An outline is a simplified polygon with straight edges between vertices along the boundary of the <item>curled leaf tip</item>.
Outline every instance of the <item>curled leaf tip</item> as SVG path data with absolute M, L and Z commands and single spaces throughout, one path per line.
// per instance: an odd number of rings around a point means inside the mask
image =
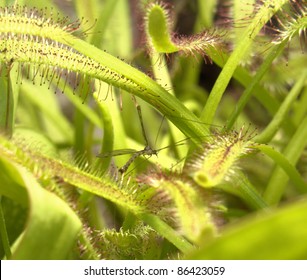
M 177 52 L 187 55 L 192 55 L 199 54 L 203 56 L 205 60 L 211 62 L 210 56 L 212 49 L 217 50 L 222 44 L 221 35 L 216 31 L 209 31 L 207 30 L 195 35 L 190 36 L 186 36 L 175 34 L 172 30 L 172 22 L 169 9 L 163 2 L 152 2 L 146 6 L 145 29 L 147 36 L 148 45 L 151 50 L 160 53 L 169 54 Z
M 254 135 L 254 132 L 249 133 L 249 129 L 245 130 L 243 126 L 239 131 L 235 131 L 225 134 L 218 134 L 214 135 L 209 143 L 206 143 L 204 147 L 188 160 L 185 172 L 199 185 L 206 188 L 213 187 L 220 184 L 229 179 L 238 160 L 241 156 L 252 150 L 251 139 Z

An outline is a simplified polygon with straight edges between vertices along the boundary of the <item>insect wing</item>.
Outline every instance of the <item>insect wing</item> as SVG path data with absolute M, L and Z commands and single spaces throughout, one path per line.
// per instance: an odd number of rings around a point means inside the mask
M 137 151 L 133 149 L 119 149 L 117 150 L 116 150 L 109 152 L 102 153 L 97 155 L 97 157 L 102 158 L 117 156 L 129 154 L 135 153 Z

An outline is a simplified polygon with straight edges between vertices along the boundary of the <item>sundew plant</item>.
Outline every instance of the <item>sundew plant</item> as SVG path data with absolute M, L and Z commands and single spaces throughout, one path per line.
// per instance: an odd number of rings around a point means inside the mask
M 3 259 L 270 259 L 307 259 L 307 149 L 307 4 L 306 0 L 268 0 L 256 1 L 227 0 L 161 1 L 139 0 L 10 1 L 0 0 L 0 57 L 1 63 L 0 92 L 0 190 L 1 200 L 0 215 L 1 255 Z

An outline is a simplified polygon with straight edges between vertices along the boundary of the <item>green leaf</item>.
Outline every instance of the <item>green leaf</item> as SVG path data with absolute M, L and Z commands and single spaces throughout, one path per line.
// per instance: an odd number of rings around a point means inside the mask
M 0 186 L 1 193 L 9 193 L 11 198 L 24 202 L 25 198 L 25 191 L 26 189 L 29 199 L 28 203 L 30 208 L 27 224 L 25 230 L 13 246 L 12 255 L 12 259 L 63 259 L 67 258 L 73 247 L 77 236 L 81 229 L 82 223 L 69 206 L 59 198 L 41 187 L 32 175 L 23 168 L 11 163 L 3 157 L 0 157 L 0 165 L 4 168 L 0 168 L 0 180 L 5 179 L 5 183 Z
M 281 260 L 292 259 L 307 259 L 307 229 L 306 225 L 307 199 L 293 203 L 273 212 L 249 217 L 239 224 L 234 225 L 225 230 L 220 237 L 203 246 L 188 257 L 190 259 L 234 259 L 238 260 L 243 259 L 277 259 Z
M 12 165 L 5 161 L 0 158 L 0 179 L 1 183 L 0 190 L 0 195 L 6 196 L 24 206 L 26 206 L 28 202 L 28 199 L 26 189 L 22 186 L 22 182 L 19 177 L 16 177 L 16 171 L 14 167 Z
M 3 214 L 3 219 L 1 227 L 7 231 L 1 231 L 1 236 L 2 242 L 0 245 L 0 253 L 1 259 L 8 255 L 6 247 L 4 240 L 6 234 L 8 238 L 8 247 L 10 248 L 10 244 L 14 243 L 14 242 L 20 235 L 23 231 L 27 220 L 28 212 L 28 208 L 23 206 L 15 201 L 14 201 L 9 198 L 2 196 L 1 199 L 1 203 Z

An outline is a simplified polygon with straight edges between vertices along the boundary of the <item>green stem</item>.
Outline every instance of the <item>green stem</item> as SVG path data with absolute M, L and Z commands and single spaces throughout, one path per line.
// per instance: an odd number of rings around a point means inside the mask
M 284 43 L 274 47 L 266 58 L 261 66 L 257 72 L 257 73 L 243 93 L 240 99 L 235 108 L 230 116 L 226 126 L 226 130 L 228 131 L 231 129 L 237 118 L 247 103 L 254 91 L 256 86 L 260 81 L 271 65 L 273 61 L 282 51 L 284 49 L 285 43 Z
M 271 93 L 258 83 L 257 82 L 254 86 L 253 92 L 254 96 L 262 105 L 268 112 L 273 117 L 280 107 L 280 101 L 275 97 L 270 94 Z M 233 78 L 239 82 L 243 86 L 246 88 L 253 84 L 254 77 L 251 76 L 248 71 L 241 66 L 238 66 L 233 74 Z M 283 127 L 284 131 L 288 134 L 293 134 L 295 130 L 295 127 L 292 121 L 289 119 L 284 123 Z M 212 55 L 214 63 L 223 68 L 225 64 L 221 57 Z M 226 53 L 222 55 L 226 58 Z
M 1 86 L 2 96 L 0 102 L 0 110 L 1 114 L 0 118 L 1 126 L 1 131 L 5 133 L 6 135 L 10 137 L 12 136 L 13 126 L 13 118 L 14 104 L 14 100 L 12 92 L 11 82 L 10 75 L 10 69 L 11 65 L 2 63 L 2 70 L 5 74 L 1 77 L 1 81 L 0 88 Z
M 253 186 L 242 172 L 238 171 L 238 173 L 236 177 L 235 175 L 233 187 L 227 184 L 218 186 L 221 189 L 227 192 L 238 196 L 242 198 L 246 203 L 248 205 L 253 209 L 256 210 L 264 209 L 268 207 L 268 205 L 263 199 L 254 186 Z
M 108 24 L 113 15 L 114 10 L 118 2 L 119 1 L 110 0 L 106 0 L 108 1 L 104 1 L 103 7 L 100 14 L 96 24 L 95 24 L 90 41 L 93 45 L 98 46 L 100 46 L 102 41 L 103 41 L 104 36 L 109 25 Z M 97 33 L 99 34 L 97 37 Z
M 100 154 L 101 154 L 112 151 L 113 150 L 114 140 L 114 132 L 112 118 L 111 114 L 107 105 L 99 100 L 98 94 L 94 92 L 94 97 L 98 105 L 99 109 L 101 113 L 103 124 L 104 129 L 103 130 L 103 135 L 102 146 L 100 150 Z M 111 157 L 105 157 L 103 161 L 99 158 L 96 162 L 96 167 L 103 172 L 105 172 L 109 166 L 109 165 L 111 161 Z
M 198 7 L 198 25 L 202 27 L 210 28 L 212 26 L 214 17 L 214 13 L 217 5 L 217 0 L 208 0 L 206 1 L 200 0 L 197 1 Z
M 85 150 L 85 141 L 84 137 L 85 133 L 84 131 L 85 127 L 85 118 L 83 114 L 77 109 L 75 110 L 74 121 L 75 132 L 74 137 L 74 147 L 77 157 L 78 155 L 78 153 L 83 153 L 81 152 Z
M 212 90 L 210 94 L 205 107 L 202 113 L 201 118 L 205 123 L 212 123 L 214 117 L 219 104 L 225 90 L 229 82 L 232 77 L 235 70 L 240 62 L 248 52 L 252 44 L 254 39 L 262 27 L 271 17 L 275 13 L 288 1 L 286 0 L 272 0 L 270 1 L 265 1 L 254 18 L 252 22 L 242 35 L 238 44 L 236 48 L 232 54 L 227 61 Z
M 167 239 L 167 240 L 173 244 L 180 250 L 185 254 L 189 252 L 193 249 L 193 247 L 186 239 L 181 236 L 173 229 L 168 225 L 161 220 L 156 216 L 151 214 L 142 214 L 140 218 L 144 221 L 154 229 L 161 235 Z
M 255 99 L 256 97 L 266 109 L 269 113 L 269 114 L 273 116 L 279 107 L 280 103 L 277 99 L 270 95 L 268 91 L 264 88 L 258 84 L 256 84 L 254 88 Z M 249 72 L 241 66 L 238 66 L 234 72 L 233 74 L 233 78 L 246 88 L 253 82 L 254 77 L 251 76 Z M 225 61 L 229 60 L 227 54 L 223 53 L 222 56 L 212 56 L 213 58 L 214 63 L 218 65 L 220 68 L 224 68 L 225 64 Z M 221 58 L 224 57 L 224 59 Z
M 295 165 L 307 144 L 307 115 L 303 120 L 298 128 L 297 128 L 296 132 L 292 138 L 283 152 L 284 155 L 288 160 L 291 164 Z M 271 205 L 277 204 L 280 200 L 284 192 L 286 185 L 288 181 L 288 176 L 280 167 L 276 167 L 273 172 L 269 183 L 264 193 L 264 200 Z
M 74 144 L 75 152 L 79 153 L 84 153 L 84 151 L 90 152 L 84 137 L 88 133 L 86 125 L 86 117 L 80 110 L 76 109 L 75 114 L 75 120 L 74 118 L 75 124 L 75 139 Z M 83 98 L 83 103 L 84 103 L 88 102 L 87 95 L 90 89 L 89 77 L 84 77 L 86 78 L 82 78 L 82 83 L 84 83 L 84 85 L 82 88 L 78 88 L 78 90 L 77 94 L 82 98 Z
M 172 82 L 166 62 L 163 54 L 160 54 L 153 50 L 152 49 L 151 62 L 155 78 L 161 85 L 165 85 L 171 89 L 168 90 L 170 94 L 175 95 L 172 84 Z M 179 141 L 183 138 L 182 133 L 181 134 L 171 122 L 168 122 L 169 130 L 169 134 L 175 143 Z M 180 153 L 179 157 L 182 158 L 186 155 Z M 178 148 L 176 152 L 180 152 Z
M 295 109 L 293 113 L 293 122 L 298 125 L 301 122 L 305 115 L 307 115 L 307 88 L 306 86 L 299 100 L 297 100 L 297 103 Z
M 298 191 L 302 193 L 307 193 L 307 184 L 303 179 L 297 170 L 289 161 L 284 155 L 275 150 L 271 147 L 266 145 L 261 144 L 254 147 L 260 150 L 275 161 L 279 166 L 283 168 L 283 170 L 287 173 L 288 177 L 292 180 L 293 184 L 296 186 Z
M 255 137 L 254 141 L 260 143 L 266 143 L 270 141 L 273 137 L 279 128 L 281 124 L 287 117 L 287 113 L 295 100 L 296 100 L 302 89 L 305 84 L 306 79 L 307 75 L 307 71 L 304 71 L 301 75 L 297 82 L 289 93 L 280 107 L 278 111 L 275 115 L 273 119 L 270 123 L 261 134 Z

